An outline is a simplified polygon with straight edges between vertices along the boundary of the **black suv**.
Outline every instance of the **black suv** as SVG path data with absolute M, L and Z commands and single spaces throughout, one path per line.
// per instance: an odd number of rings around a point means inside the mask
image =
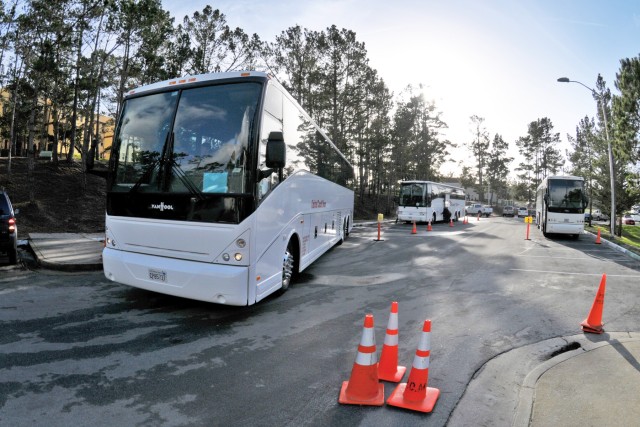
M 8 195 L 5 190 L 0 190 L 0 252 L 6 252 L 9 258 L 10 264 L 17 264 L 17 227 L 15 217 L 18 211 L 14 212 Z

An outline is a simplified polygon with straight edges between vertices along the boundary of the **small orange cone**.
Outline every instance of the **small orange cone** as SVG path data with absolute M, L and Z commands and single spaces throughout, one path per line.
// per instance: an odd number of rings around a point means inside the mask
M 432 228 L 431 221 L 429 221 L 427 227 L 427 231 L 432 231 Z
M 480 212 L 478 212 L 477 217 L 477 221 L 480 221 L 480 216 L 481 216 Z
M 416 222 L 414 220 L 413 222 L 413 226 L 411 234 L 417 234 Z
M 601 233 L 600 229 L 598 229 L 597 236 L 595 243 L 596 244 L 601 244 Z
M 378 368 L 379 379 L 394 382 L 399 382 L 402 378 L 406 370 L 406 366 L 398 366 L 398 302 L 392 302 L 390 315 Z
M 606 274 L 603 274 L 598 291 L 594 300 L 592 307 L 588 316 L 581 324 L 583 332 L 601 334 L 604 332 L 602 320 L 602 316 L 606 286 Z
M 449 227 L 454 227 L 453 221 L 452 217 L 450 220 Z
M 387 404 L 389 405 L 422 412 L 431 412 L 440 394 L 440 389 L 428 387 L 428 375 L 430 355 L 430 340 L 431 320 L 425 320 L 419 345 L 415 355 L 407 383 L 403 383 L 399 384 L 388 399 Z
M 466 215 L 465 215 L 463 220 L 463 224 L 468 224 L 468 220 Z
M 374 329 L 374 319 L 372 314 L 366 314 L 365 319 L 362 337 L 358 348 L 358 352 L 354 363 L 349 381 L 344 381 L 342 385 L 339 397 L 339 403 L 346 404 L 381 406 L 384 404 L 384 384 L 380 383 L 378 377 L 378 368 Z

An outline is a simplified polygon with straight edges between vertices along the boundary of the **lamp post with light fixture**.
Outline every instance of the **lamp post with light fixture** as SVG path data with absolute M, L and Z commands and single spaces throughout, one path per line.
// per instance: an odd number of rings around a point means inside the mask
M 615 224 L 616 220 L 615 189 L 614 168 L 612 148 L 610 138 L 609 139 L 607 120 L 606 111 L 604 107 L 604 97 L 599 94 L 593 89 L 578 81 L 571 80 L 566 77 L 557 78 L 557 82 L 570 83 L 570 82 L 580 84 L 591 92 L 593 96 L 599 99 L 604 121 L 605 135 L 608 147 L 609 167 L 611 187 L 611 216 L 610 220 L 611 226 L 610 230 L 611 234 L 611 239 L 615 239 Z

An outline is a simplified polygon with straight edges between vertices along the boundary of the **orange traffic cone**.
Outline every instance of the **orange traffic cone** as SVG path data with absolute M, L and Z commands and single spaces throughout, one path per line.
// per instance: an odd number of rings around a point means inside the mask
M 601 334 L 604 332 L 602 318 L 603 309 L 606 286 L 606 274 L 603 274 L 598 291 L 594 300 L 592 307 L 588 316 L 581 324 L 583 332 Z
M 453 221 L 452 217 L 450 220 L 449 227 L 454 227 Z
M 599 228 L 598 230 L 596 239 L 595 244 L 601 244 L 601 232 Z
M 354 363 L 349 381 L 344 381 L 342 385 L 339 397 L 339 403 L 346 404 L 381 406 L 384 404 L 384 384 L 380 383 L 378 377 L 378 368 L 374 330 L 374 319 L 372 314 L 367 314 L 365 318 L 363 332 L 356 359 Z
M 467 216 L 465 215 L 463 220 L 463 224 L 467 224 L 468 223 Z
M 402 378 L 406 370 L 406 366 L 398 366 L 398 302 L 392 302 L 390 315 L 378 368 L 379 379 L 394 382 L 399 382 Z
M 413 222 L 413 226 L 411 234 L 417 234 L 416 222 L 414 220 Z
M 431 320 L 425 320 L 419 345 L 415 355 L 407 383 L 402 383 L 397 386 L 387 401 L 389 405 L 422 412 L 431 412 L 440 394 L 440 389 L 428 387 L 428 375 L 430 355 L 430 340 Z
M 432 228 L 431 221 L 429 221 L 427 227 L 427 231 L 432 231 Z

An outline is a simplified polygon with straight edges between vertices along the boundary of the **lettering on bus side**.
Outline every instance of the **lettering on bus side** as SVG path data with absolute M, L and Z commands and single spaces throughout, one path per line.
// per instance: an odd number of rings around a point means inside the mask
M 150 205 L 150 209 L 158 210 L 162 211 L 169 210 L 174 210 L 174 209 L 173 205 L 167 204 L 166 204 L 163 202 L 162 202 L 158 204 L 152 204 Z
M 313 200 L 312 199 L 311 204 L 312 209 L 319 208 L 325 208 L 326 206 L 326 202 L 323 200 Z

